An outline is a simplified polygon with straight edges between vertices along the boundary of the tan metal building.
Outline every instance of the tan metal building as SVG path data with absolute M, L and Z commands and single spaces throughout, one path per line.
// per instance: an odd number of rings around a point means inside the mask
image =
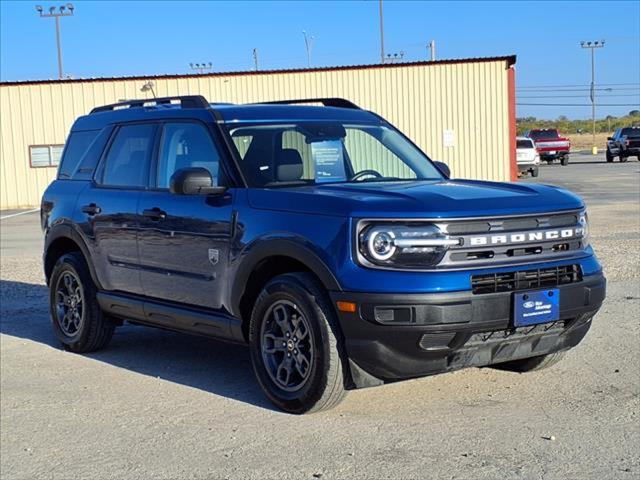
M 294 98 L 343 97 L 382 115 L 399 128 L 433 158 L 448 163 L 455 177 L 504 181 L 515 180 L 517 172 L 515 157 L 515 97 L 514 72 L 515 56 L 294 70 L 237 72 L 188 75 L 11 82 L 0 83 L 0 209 L 38 206 L 43 191 L 56 175 L 56 166 L 69 130 L 76 117 L 89 112 L 93 107 L 126 99 L 151 97 L 151 92 L 141 93 L 141 87 L 151 79 L 157 96 L 200 94 L 213 102 L 244 103 Z

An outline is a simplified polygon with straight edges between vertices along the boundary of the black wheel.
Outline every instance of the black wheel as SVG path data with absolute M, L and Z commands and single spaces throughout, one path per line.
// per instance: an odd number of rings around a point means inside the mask
M 521 373 L 525 373 L 544 369 L 554 365 L 564 358 L 566 352 L 563 351 L 550 354 L 533 357 L 492 365 L 492 368 L 516 372 Z
M 561 165 L 564 166 L 568 165 L 569 163 L 569 157 L 570 156 L 566 155 L 562 157 L 561 158 Z
M 96 288 L 93 282 L 86 262 L 82 254 L 75 252 L 66 254 L 59 258 L 53 269 L 50 281 L 50 310 L 53 328 L 57 337 L 68 350 L 80 353 L 99 350 L 108 344 L 114 334 L 115 324 L 102 313 L 96 298 Z
M 554 162 L 553 161 L 552 159 L 547 159 L 549 160 L 544 160 L 546 161 L 548 165 L 550 165 Z
M 264 288 L 255 303 L 250 321 L 249 336 L 253 368 L 263 391 L 276 406 L 290 413 L 309 413 L 332 408 L 341 401 L 345 394 L 343 369 L 335 314 L 323 288 L 312 275 L 305 273 L 292 273 L 274 277 Z
M 619 158 L 621 163 L 627 162 L 628 158 L 629 157 L 624 156 L 621 154 Z
M 536 167 L 531 170 L 531 176 L 534 177 L 538 177 L 539 173 L 539 171 L 538 167 Z
M 608 148 L 607 148 L 605 156 L 606 156 L 606 161 L 610 163 L 613 162 L 614 157 L 613 156 Z

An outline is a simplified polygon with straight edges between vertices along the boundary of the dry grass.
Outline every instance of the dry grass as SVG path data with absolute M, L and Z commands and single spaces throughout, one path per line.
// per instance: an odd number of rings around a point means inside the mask
M 565 135 L 570 139 L 571 143 L 571 150 L 590 150 L 593 145 L 593 138 L 592 134 L 583 133 L 585 134 L 575 134 Z M 599 150 L 606 150 L 607 137 L 611 136 L 613 132 L 609 133 L 596 133 L 595 139 L 596 141 L 595 145 L 597 146 Z

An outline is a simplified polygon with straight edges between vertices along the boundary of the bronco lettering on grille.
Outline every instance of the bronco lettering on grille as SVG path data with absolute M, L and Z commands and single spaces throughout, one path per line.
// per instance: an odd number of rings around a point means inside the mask
M 524 232 L 497 235 L 475 236 L 470 238 L 470 245 L 476 246 L 481 245 L 493 245 L 545 241 L 550 241 L 558 239 L 565 239 L 577 237 L 583 235 L 582 228 L 567 228 L 566 229 L 529 232 Z

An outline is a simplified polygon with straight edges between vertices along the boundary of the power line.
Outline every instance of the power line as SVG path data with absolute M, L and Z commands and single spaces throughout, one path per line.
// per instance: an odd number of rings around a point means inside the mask
M 516 103 L 516 105 L 525 106 L 539 106 L 562 107 L 591 107 L 591 104 L 582 104 L 570 103 L 566 104 L 556 103 Z M 618 107 L 636 107 L 640 106 L 640 103 L 636 104 L 599 104 L 599 106 Z
M 586 95 L 533 95 L 529 96 L 525 95 L 518 95 L 518 98 L 584 98 Z M 618 97 L 636 97 L 640 98 L 640 92 L 636 94 L 615 94 L 599 95 L 598 99 L 599 98 L 603 98 Z
M 532 88 L 536 89 L 541 88 L 552 88 L 575 87 L 590 87 L 589 84 L 560 84 L 556 85 L 527 85 L 516 87 L 522 89 L 527 89 Z M 597 86 L 640 86 L 640 83 L 636 82 L 630 83 L 598 83 Z

